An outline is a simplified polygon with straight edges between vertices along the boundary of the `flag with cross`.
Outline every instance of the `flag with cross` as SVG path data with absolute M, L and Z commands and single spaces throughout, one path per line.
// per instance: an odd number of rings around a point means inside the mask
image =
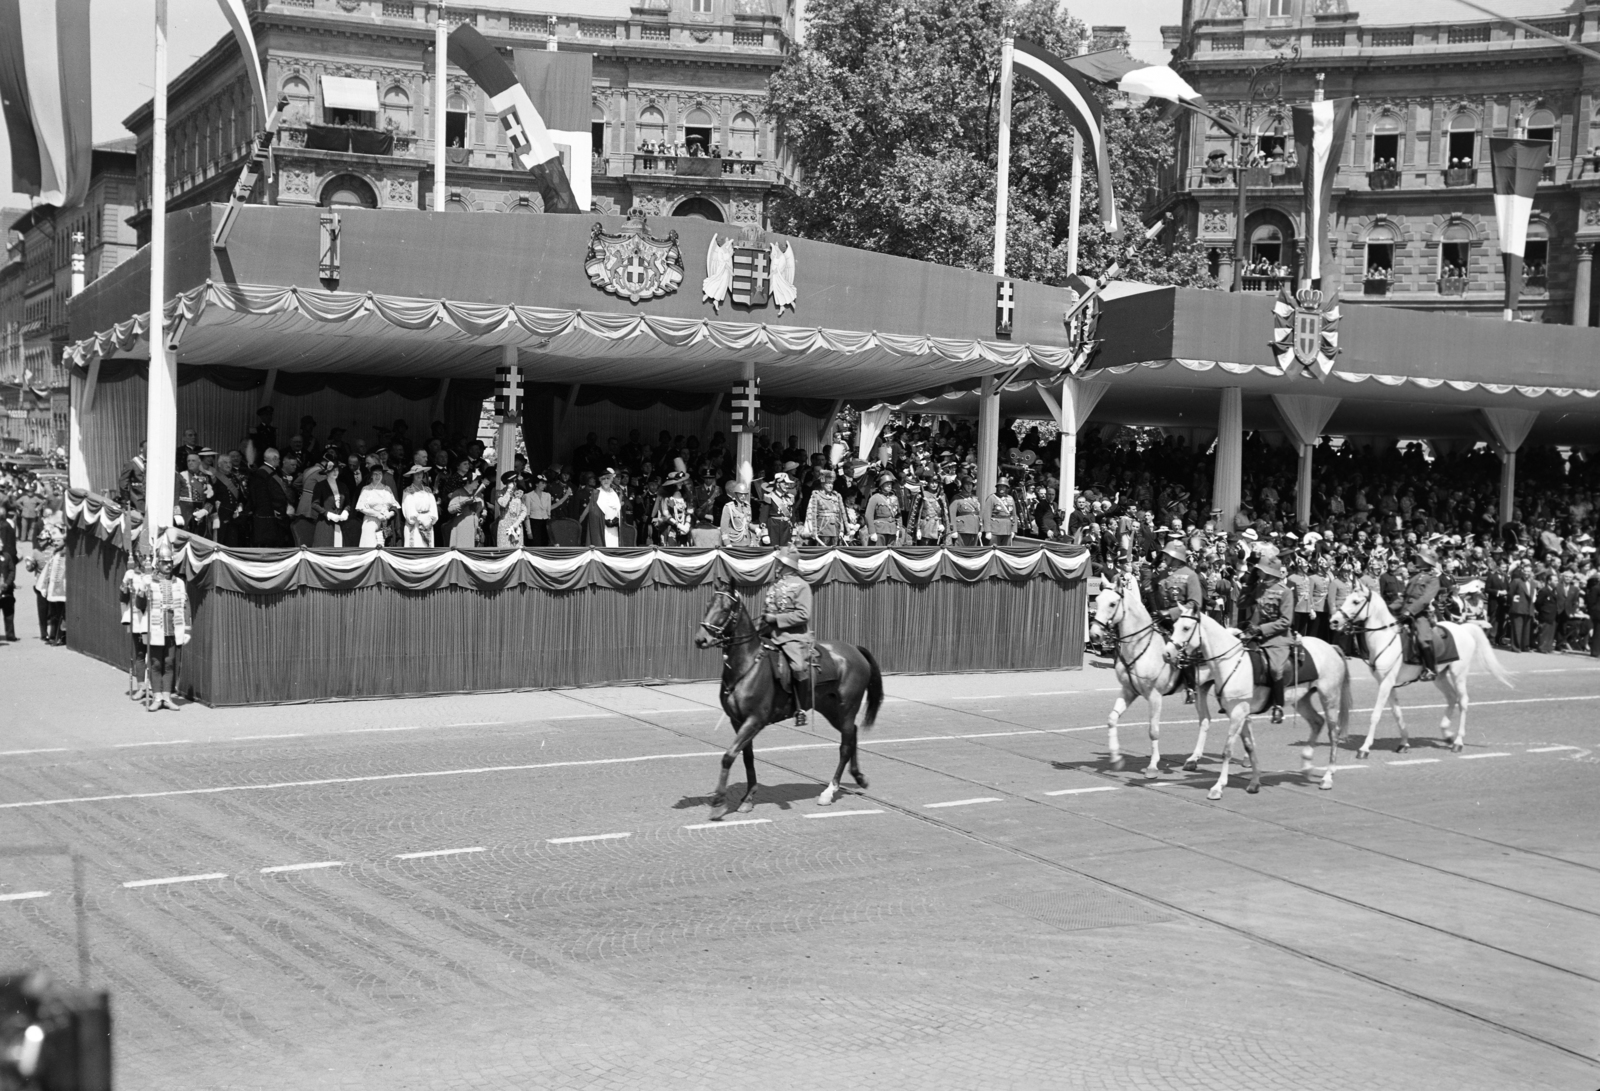
M 732 432 L 739 433 L 756 431 L 759 408 L 759 379 L 751 379 L 735 383 L 731 405 L 732 413 Z
M 496 416 L 507 422 L 513 422 L 518 420 L 522 411 L 522 372 L 520 366 L 497 366 L 494 400 L 494 411 Z
M 996 286 L 996 336 L 1009 338 L 1013 333 L 1015 306 L 1015 291 L 1014 282 L 1009 279 L 1001 279 Z

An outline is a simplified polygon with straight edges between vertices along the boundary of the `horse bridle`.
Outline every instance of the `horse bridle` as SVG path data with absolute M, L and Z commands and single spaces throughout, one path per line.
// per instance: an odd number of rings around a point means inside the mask
M 1190 635 L 1180 644 L 1176 639 L 1172 641 L 1173 646 L 1181 651 L 1188 661 L 1197 665 L 1203 665 L 1216 662 L 1221 659 L 1245 648 L 1245 641 L 1240 637 L 1234 646 L 1212 656 L 1206 656 L 1199 654 L 1204 649 L 1193 646 L 1199 641 L 1201 621 L 1199 613 L 1182 615 L 1194 622 Z M 1246 655 L 1242 655 L 1228 675 L 1217 683 L 1217 692 L 1220 693 L 1247 659 Z
M 1129 656 L 1123 655 L 1123 644 L 1146 634 L 1151 634 L 1156 627 L 1155 619 L 1142 628 L 1124 636 L 1116 631 L 1116 627 L 1126 613 L 1127 589 L 1114 585 L 1111 589 L 1118 597 L 1118 604 L 1112 615 L 1102 627 L 1109 631 L 1114 642 L 1114 659 L 1130 670 L 1135 662 L 1142 657 L 1155 637 L 1150 636 L 1136 654 Z
M 730 600 L 732 606 L 727 612 L 721 625 L 714 627 L 703 618 L 699 625 L 708 635 L 713 646 L 726 649 L 734 642 L 734 635 L 728 631 L 734 625 L 742 604 L 733 592 L 722 589 L 714 589 L 714 600 L 725 597 Z
M 1394 630 L 1394 634 L 1383 647 L 1371 655 L 1371 662 L 1376 663 L 1378 659 L 1394 641 L 1400 639 L 1399 624 L 1398 620 L 1392 620 L 1386 624 L 1375 626 L 1366 624 L 1353 628 L 1353 631 L 1364 633 L 1380 632 Z M 1369 586 L 1363 585 L 1364 597 L 1360 606 L 1355 613 L 1346 615 L 1347 623 L 1371 619 L 1367 617 L 1375 591 Z

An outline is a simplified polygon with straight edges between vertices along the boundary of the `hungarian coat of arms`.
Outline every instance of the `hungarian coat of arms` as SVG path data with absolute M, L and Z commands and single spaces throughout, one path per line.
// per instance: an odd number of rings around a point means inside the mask
M 635 303 L 675 292 L 684 277 L 684 267 L 676 231 L 670 231 L 664 239 L 653 237 L 647 232 L 645 218 L 641 213 L 633 213 L 621 231 L 615 234 L 605 232 L 601 223 L 594 224 L 585 260 L 585 272 L 596 287 Z

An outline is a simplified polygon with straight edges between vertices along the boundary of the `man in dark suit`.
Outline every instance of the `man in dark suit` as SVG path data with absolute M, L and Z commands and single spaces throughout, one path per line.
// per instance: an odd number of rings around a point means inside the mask
M 14 579 L 18 558 L 18 516 L 10 501 L 0 496 L 0 619 L 3 623 L 5 642 L 13 642 L 17 640 L 14 621 L 15 599 Z
M 257 465 L 267 449 L 278 447 L 277 431 L 273 422 L 274 410 L 271 405 L 260 407 L 257 411 L 258 423 L 250 437 L 255 448 Z
M 1590 629 L 1588 637 L 1588 653 L 1591 657 L 1600 658 L 1600 572 L 1590 572 L 1584 591 L 1585 607 L 1590 619 Z
M 252 545 L 259 548 L 285 548 L 293 545 L 290 529 L 290 519 L 295 509 L 295 502 L 286 483 L 279 474 L 280 457 L 276 448 L 269 448 L 264 452 L 262 464 L 251 470 L 248 486 L 249 506 L 252 529 Z
M 140 452 L 126 463 L 119 474 L 119 502 L 126 511 L 143 511 L 145 496 L 146 440 L 140 442 Z
M 1534 589 L 1529 568 L 1524 564 L 1519 566 L 1509 582 L 1509 613 L 1511 629 L 1511 645 L 1514 651 L 1527 652 L 1531 647 L 1534 610 Z
M 1537 650 L 1548 655 L 1554 651 L 1557 622 L 1560 606 L 1560 595 L 1552 573 L 1543 570 L 1536 579 L 1534 590 L 1534 602 L 1538 626 Z

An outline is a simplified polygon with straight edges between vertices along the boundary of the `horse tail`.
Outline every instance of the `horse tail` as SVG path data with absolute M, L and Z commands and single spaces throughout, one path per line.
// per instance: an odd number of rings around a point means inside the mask
M 865 715 L 859 725 L 862 730 L 869 730 L 873 725 L 884 698 L 883 679 L 879 665 L 870 651 L 864 647 L 857 645 L 857 649 L 865 659 L 869 667 L 869 674 L 866 693 L 867 699 Z
M 1472 631 L 1473 655 L 1495 679 L 1510 688 L 1514 688 L 1514 684 L 1498 658 L 1488 637 L 1478 625 L 1464 626 Z

